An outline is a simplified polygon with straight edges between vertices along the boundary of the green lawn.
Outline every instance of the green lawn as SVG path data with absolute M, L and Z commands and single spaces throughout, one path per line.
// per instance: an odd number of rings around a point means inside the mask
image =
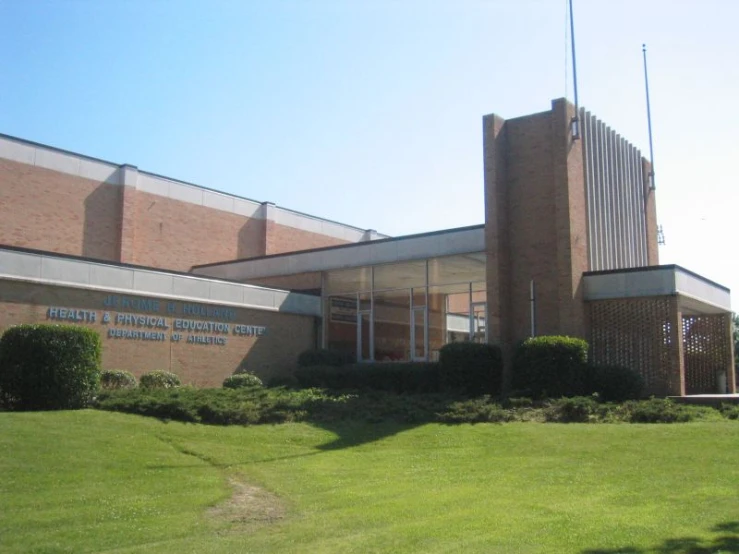
M 397 426 L 354 423 L 327 428 L 304 424 L 221 427 L 171 423 L 116 413 L 81 411 L 49 413 L 0 413 L 0 552 L 71 553 L 94 552 L 306 552 L 481 552 L 602 553 L 631 552 L 680 553 L 739 552 L 739 423 L 727 421 L 667 425 L 510 423 L 506 424 Z

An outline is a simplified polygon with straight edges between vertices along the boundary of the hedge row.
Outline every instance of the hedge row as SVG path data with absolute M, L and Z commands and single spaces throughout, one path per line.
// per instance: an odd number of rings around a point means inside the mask
M 222 425 L 236 425 L 306 421 L 322 424 L 350 421 L 373 423 L 385 422 L 421 424 L 430 422 L 459 423 L 526 421 L 561 423 L 577 422 L 592 423 L 628 422 L 633 423 L 676 423 L 695 420 L 739 419 L 739 406 L 725 406 L 720 409 L 701 406 L 684 405 L 661 399 L 625 402 L 620 404 L 602 403 L 591 397 L 563 398 L 549 401 L 511 400 L 502 404 L 485 395 L 467 399 L 454 399 L 447 395 L 432 394 L 404 395 L 377 391 L 360 394 L 336 394 L 316 389 L 294 390 L 284 388 L 200 389 L 184 387 L 173 389 L 146 390 L 142 389 L 103 392 L 99 395 L 96 408 L 150 416 L 159 418 Z
M 380 390 L 401 393 L 432 392 L 453 392 L 472 396 L 487 395 L 497 396 L 501 394 L 503 383 L 503 362 L 500 348 L 494 345 L 469 343 L 452 343 L 441 348 L 439 363 L 416 362 L 350 363 L 348 354 L 324 350 L 309 351 L 301 354 L 295 377 L 301 387 L 318 387 L 334 390 Z M 514 396 L 526 396 L 539 399 L 597 394 L 605 401 L 622 401 L 642 397 L 643 379 L 631 369 L 615 366 L 594 366 L 588 363 L 588 343 L 582 339 L 559 336 L 542 336 L 525 340 L 515 349 L 512 366 L 511 386 Z
M 421 393 L 452 392 L 466 394 L 500 394 L 502 383 L 502 357 L 500 349 L 493 345 L 469 343 L 457 343 L 444 346 L 440 351 L 440 362 L 399 362 L 347 363 L 348 355 L 325 350 L 309 351 L 301 354 L 298 361 L 299 367 L 295 374 L 299 386 L 324 388 L 332 390 L 377 390 L 408 394 Z

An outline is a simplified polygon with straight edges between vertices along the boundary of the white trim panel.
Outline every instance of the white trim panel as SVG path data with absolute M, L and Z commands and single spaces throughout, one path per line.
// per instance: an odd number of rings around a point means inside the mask
M 677 295 L 682 298 L 691 300 L 691 305 L 701 305 L 705 307 L 717 308 L 722 311 L 731 312 L 730 291 L 707 281 L 679 268 L 666 267 L 641 271 L 628 271 L 584 276 L 584 299 L 590 301 L 597 300 Z
M 196 276 L 181 275 L 144 269 L 121 267 L 95 262 L 62 258 L 50 255 L 18 252 L 0 249 L 0 279 L 7 279 L 93 290 L 111 291 L 135 295 L 147 295 L 213 304 L 220 304 L 247 308 L 315 316 L 321 316 L 321 298 L 281 290 L 236 283 L 227 283 Z
M 347 268 L 414 260 L 485 251 L 484 228 L 475 228 L 450 231 L 428 235 L 402 237 L 388 241 L 363 243 L 315 251 L 297 252 L 257 259 L 232 262 L 193 269 L 194 274 L 241 281 L 252 279 Z

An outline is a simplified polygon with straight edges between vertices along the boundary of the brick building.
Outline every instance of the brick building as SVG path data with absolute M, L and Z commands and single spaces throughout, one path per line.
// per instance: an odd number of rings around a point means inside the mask
M 574 140 L 570 124 L 575 109 L 564 100 L 555 100 L 550 111 L 506 120 L 492 114 L 483 118 L 486 220 L 482 225 L 395 238 L 145 172 L 130 164 L 118 165 L 0 134 L 0 330 L 20 322 L 66 321 L 99 329 L 104 341 L 104 366 L 140 372 L 165 368 L 198 385 L 216 385 L 240 366 L 269 377 L 289 373 L 299 351 L 318 345 L 350 351 L 360 360 L 433 360 L 444 343 L 461 340 L 498 342 L 506 349 L 531 334 L 568 334 L 589 339 L 595 361 L 629 365 L 644 374 L 651 393 L 680 395 L 734 389 L 729 290 L 677 266 L 659 266 L 654 191 L 650 185 L 649 165 L 636 148 L 586 111 L 580 113 L 582 136 Z

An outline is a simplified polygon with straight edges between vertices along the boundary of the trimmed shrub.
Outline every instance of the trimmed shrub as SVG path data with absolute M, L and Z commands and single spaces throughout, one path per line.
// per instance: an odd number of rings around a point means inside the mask
M 430 393 L 440 391 L 438 364 L 429 362 L 376 362 L 339 366 L 315 366 L 298 368 L 295 373 L 295 377 L 299 385 L 304 388 L 323 388 L 333 390 L 375 390 L 399 393 Z
M 137 384 L 137 380 L 133 374 L 124 370 L 102 370 L 100 377 L 100 388 L 103 390 L 110 390 L 129 389 L 136 388 Z
M 644 401 L 630 401 L 621 405 L 622 416 L 624 420 L 634 423 L 666 423 L 687 422 L 697 418 L 699 413 L 693 406 L 689 407 L 681 404 L 678 404 L 668 399 L 659 399 L 654 398 Z
M 735 404 L 730 404 L 722 403 L 720 406 L 720 411 L 723 416 L 724 417 L 731 420 L 739 420 L 739 405 Z
M 253 373 L 245 372 L 235 374 L 228 377 L 223 381 L 223 388 L 228 388 L 233 389 L 249 387 L 259 387 L 263 386 L 263 381 Z
M 299 367 L 331 366 L 338 367 L 350 364 L 355 363 L 356 359 L 354 355 L 350 353 L 325 349 L 318 349 L 314 350 L 308 350 L 301 353 L 298 357 L 297 363 Z
M 5 406 L 13 410 L 38 410 L 79 409 L 88 405 L 97 390 L 100 376 L 101 342 L 98 333 L 85 327 L 68 325 L 33 324 L 14 326 L 5 331 L 0 340 L 0 388 Z
M 176 388 L 182 385 L 180 379 L 176 374 L 163 370 L 154 370 L 141 376 L 139 380 L 139 386 L 144 389 L 165 389 Z
M 448 423 L 478 423 L 482 422 L 497 423 L 508 422 L 514 420 L 515 416 L 512 410 L 505 409 L 500 405 L 491 401 L 489 396 L 485 395 L 476 398 L 458 402 L 451 403 L 445 411 L 439 414 L 438 419 L 443 422 Z
M 601 410 L 601 406 L 595 398 L 591 397 L 580 396 L 580 397 L 561 398 L 550 402 L 544 409 L 545 420 L 549 422 L 570 423 L 576 422 L 583 423 L 589 422 L 594 420 Z
M 440 350 L 439 366 L 441 386 L 443 390 L 458 391 L 473 395 L 480 395 L 485 394 L 500 395 L 502 386 L 503 361 L 500 347 L 494 345 L 466 342 L 445 344 Z
M 513 360 L 512 387 L 518 392 L 525 392 L 537 398 L 549 397 L 576 396 L 586 392 L 587 386 L 586 382 L 588 345 L 586 341 L 578 338 L 559 336 L 543 336 L 525 339 L 516 349 Z
M 589 392 L 597 393 L 602 400 L 610 402 L 622 402 L 628 400 L 635 400 L 641 398 L 644 382 L 643 378 L 636 372 L 627 367 L 617 366 L 592 366 L 588 372 L 587 377 Z

